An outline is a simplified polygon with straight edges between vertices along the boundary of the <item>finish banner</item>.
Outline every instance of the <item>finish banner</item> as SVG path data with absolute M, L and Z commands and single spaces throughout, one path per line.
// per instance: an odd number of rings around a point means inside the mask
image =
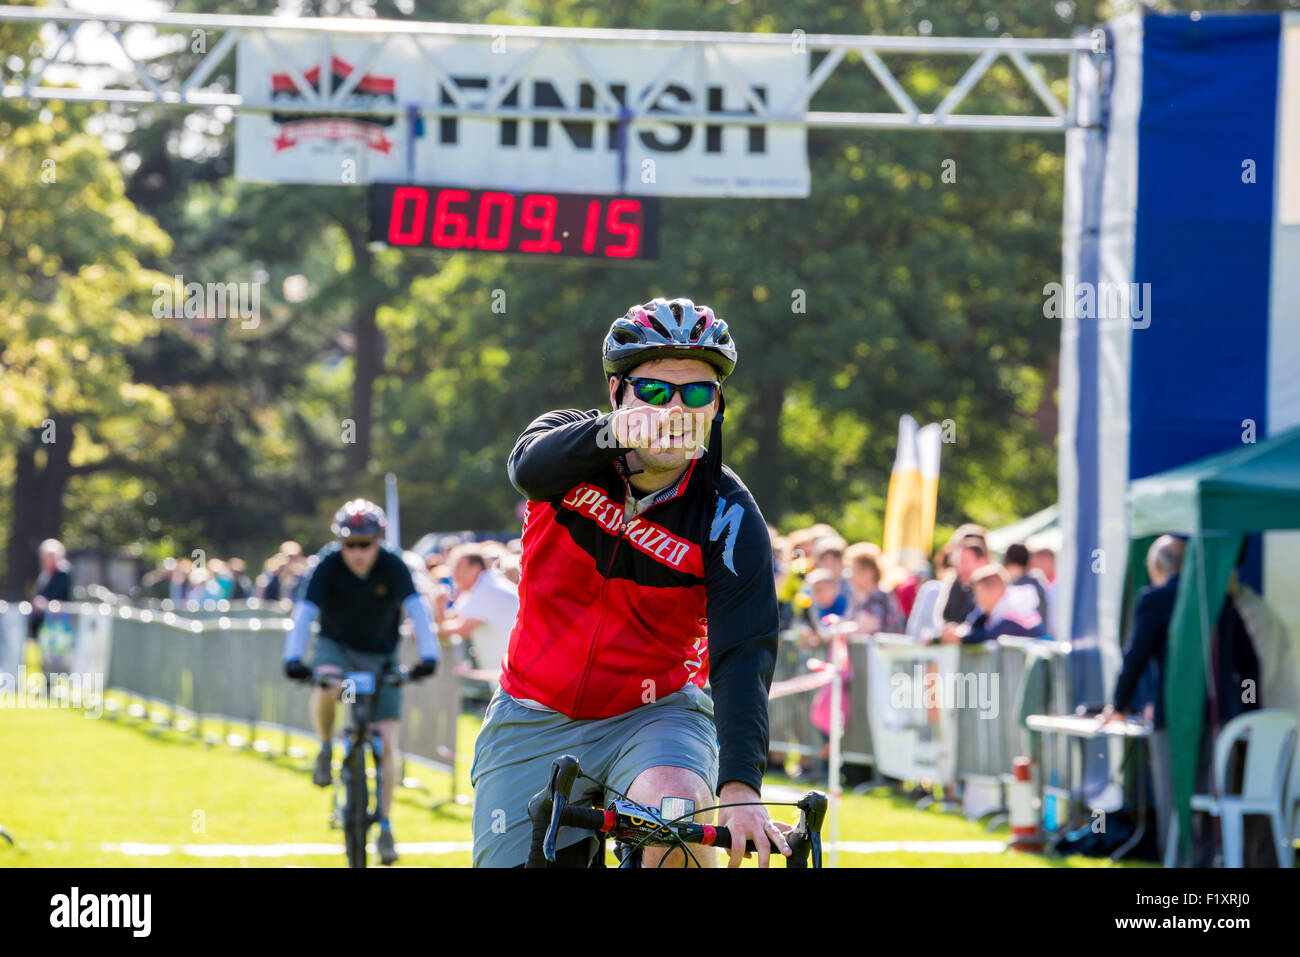
M 243 35 L 238 42 L 237 89 L 245 104 L 237 113 L 236 175 L 242 181 L 350 185 L 384 182 L 438 183 L 465 188 L 696 197 L 807 197 L 810 184 L 804 128 L 762 122 L 765 110 L 797 115 L 805 111 L 809 53 L 789 47 L 715 44 L 686 48 L 660 44 L 403 35 L 375 37 L 279 32 Z M 708 119 L 752 115 L 756 122 L 730 125 Z

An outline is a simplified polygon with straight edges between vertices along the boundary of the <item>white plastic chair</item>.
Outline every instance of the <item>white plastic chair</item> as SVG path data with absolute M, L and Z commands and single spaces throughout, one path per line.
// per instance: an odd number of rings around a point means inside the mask
M 1248 712 L 1233 719 L 1222 729 L 1215 744 L 1214 771 L 1215 788 L 1219 796 L 1195 795 L 1190 807 L 1216 815 L 1221 821 L 1225 867 L 1238 868 L 1243 867 L 1243 844 L 1244 814 L 1269 815 L 1279 866 L 1290 869 L 1294 862 L 1294 851 L 1291 840 L 1289 784 L 1297 734 L 1297 718 L 1289 711 L 1269 709 Z M 1235 743 L 1245 738 L 1246 743 L 1241 793 L 1227 794 L 1228 763 Z
M 1294 854 L 1295 842 L 1300 841 L 1300 725 L 1298 725 L 1296 747 L 1292 761 L 1291 774 L 1288 794 L 1286 798 L 1286 810 L 1290 816 L 1289 838 L 1287 842 L 1290 853 Z

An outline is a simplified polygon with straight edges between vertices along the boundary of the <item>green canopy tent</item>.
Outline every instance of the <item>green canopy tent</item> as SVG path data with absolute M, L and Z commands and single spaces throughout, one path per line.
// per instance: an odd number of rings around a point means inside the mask
M 1054 552 L 1059 553 L 1061 549 L 1062 534 L 1059 523 L 1059 506 L 1054 504 L 1015 523 L 990 531 L 985 538 L 991 553 L 1000 558 L 1009 546 L 1016 543 L 1024 543 L 1032 550 L 1039 548 L 1049 548 Z
M 1185 860 L 1191 846 L 1190 803 L 1194 788 L 1210 657 L 1211 632 L 1222 609 L 1229 579 L 1246 534 L 1268 530 L 1300 528 L 1300 428 L 1294 428 L 1257 443 L 1248 444 L 1130 483 L 1127 498 L 1128 527 L 1131 540 L 1126 591 L 1126 619 L 1138 589 L 1146 583 L 1145 554 L 1154 538 L 1165 532 L 1189 536 L 1170 627 L 1164 678 L 1174 797 L 1180 828 L 1180 843 Z

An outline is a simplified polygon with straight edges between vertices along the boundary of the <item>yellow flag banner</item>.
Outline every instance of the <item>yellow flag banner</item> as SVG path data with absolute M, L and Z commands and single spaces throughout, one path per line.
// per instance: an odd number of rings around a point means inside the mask
M 937 423 L 931 423 L 921 428 L 917 435 L 917 445 L 921 481 L 920 546 L 924 552 L 924 560 L 928 560 L 932 548 L 935 525 L 942 439 L 942 427 Z
M 899 423 L 898 444 L 887 496 L 882 549 L 885 562 L 912 571 L 919 570 L 928 560 L 934 533 L 941 440 L 940 425 L 931 424 L 921 428 L 911 415 L 902 415 Z

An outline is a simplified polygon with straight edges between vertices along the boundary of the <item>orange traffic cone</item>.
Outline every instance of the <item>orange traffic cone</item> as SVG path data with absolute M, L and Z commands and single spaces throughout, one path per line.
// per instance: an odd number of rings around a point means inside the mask
M 1010 823 L 1012 835 L 1009 848 L 1025 851 L 1043 851 L 1043 842 L 1038 820 L 1034 808 L 1034 795 L 1030 772 L 1031 758 L 1021 756 L 1013 759 L 1013 780 L 1010 786 L 1008 798 Z

